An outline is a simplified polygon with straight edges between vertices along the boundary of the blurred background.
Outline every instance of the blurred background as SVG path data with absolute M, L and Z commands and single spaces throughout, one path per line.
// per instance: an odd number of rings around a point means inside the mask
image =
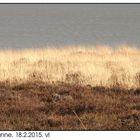
M 0 49 L 15 48 L 23 48 L 34 47 L 36 48 L 41 47 L 71 45 L 77 45 L 75 44 L 83 45 L 87 45 L 102 44 L 111 45 L 126 44 L 135 45 L 139 46 L 140 42 L 140 4 L 0 4 Z

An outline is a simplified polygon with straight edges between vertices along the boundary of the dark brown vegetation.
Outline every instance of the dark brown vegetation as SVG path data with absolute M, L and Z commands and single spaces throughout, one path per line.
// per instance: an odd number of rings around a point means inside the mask
M 134 89 L 127 90 L 123 89 L 115 88 L 110 89 L 102 87 L 92 87 L 88 85 L 84 87 L 77 85 L 69 85 L 64 83 L 60 83 L 51 85 L 46 83 L 40 82 L 35 82 L 33 83 L 27 83 L 19 85 L 14 85 L 14 86 L 2 83 L 0 83 L 0 130 L 140 130 L 140 89 L 132 90 Z

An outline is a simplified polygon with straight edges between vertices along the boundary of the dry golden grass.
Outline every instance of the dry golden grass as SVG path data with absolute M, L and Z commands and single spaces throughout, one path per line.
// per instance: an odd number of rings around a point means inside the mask
M 0 130 L 140 130 L 140 56 L 140 49 L 130 46 L 125 45 L 114 47 L 99 45 L 101 46 L 69 46 L 61 48 L 48 48 L 16 50 L 1 50 L 0 53 L 0 111 Z
M 0 50 L 0 81 L 5 82 L 16 83 L 16 84 L 20 83 L 36 81 L 45 81 L 51 83 L 60 82 L 64 82 L 72 84 L 88 85 L 97 86 L 115 87 L 130 88 L 136 88 L 140 87 L 140 49 L 134 47 L 130 47 L 126 45 L 117 46 L 114 50 L 109 46 L 97 45 L 99 46 L 69 46 L 61 48 L 43 48 L 37 49 L 11 50 Z

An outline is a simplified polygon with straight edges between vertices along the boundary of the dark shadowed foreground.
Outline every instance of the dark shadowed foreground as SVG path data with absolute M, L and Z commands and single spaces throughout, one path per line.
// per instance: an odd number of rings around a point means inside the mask
M 70 85 L 62 83 L 51 85 L 41 82 L 36 82 L 32 83 L 27 83 L 15 86 L 11 86 L 7 84 L 0 83 L 0 130 L 140 130 L 140 89 L 132 90 L 134 89 L 129 90 L 119 89 L 115 88 L 109 89 L 102 87 L 93 87 L 89 86 L 83 87 L 76 85 Z

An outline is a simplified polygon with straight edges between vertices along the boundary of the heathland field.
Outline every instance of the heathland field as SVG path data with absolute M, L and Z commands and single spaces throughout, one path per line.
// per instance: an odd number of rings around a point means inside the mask
M 86 130 L 140 130 L 140 54 L 140 49 L 138 48 L 125 45 L 118 46 L 113 48 L 109 46 L 100 45 L 96 46 L 69 46 L 61 48 L 47 48 L 16 50 L 0 50 L 0 107 L 1 105 L 0 114 L 0 129 L 3 130 Z

